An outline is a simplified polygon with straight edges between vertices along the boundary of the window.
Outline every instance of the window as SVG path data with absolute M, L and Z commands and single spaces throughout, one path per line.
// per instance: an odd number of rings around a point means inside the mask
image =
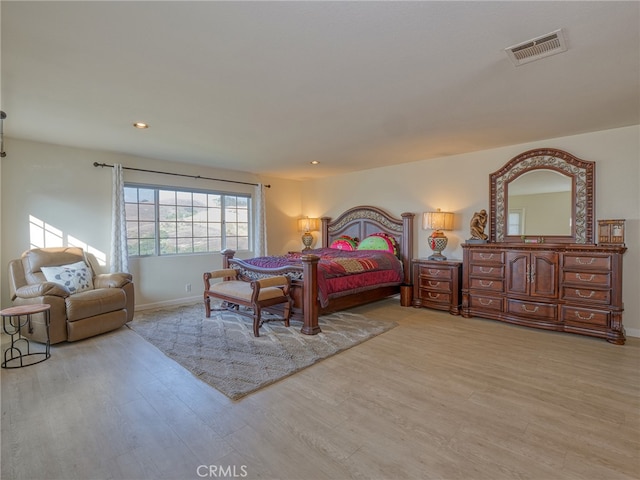
M 509 209 L 508 216 L 507 235 L 524 235 L 524 208 L 520 208 L 518 209 Z
M 207 191 L 178 190 L 171 188 L 125 185 L 125 200 L 128 250 L 130 256 L 168 255 L 195 253 L 218 252 L 226 247 L 239 251 L 250 249 L 250 213 L 251 197 L 243 194 L 226 194 Z

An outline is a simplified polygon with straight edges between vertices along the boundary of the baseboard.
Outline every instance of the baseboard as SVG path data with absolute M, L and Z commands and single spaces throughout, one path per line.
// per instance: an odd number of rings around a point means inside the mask
M 640 329 L 630 328 L 625 328 L 625 333 L 627 337 L 633 337 L 637 338 L 640 337 Z
M 202 295 L 181 298 L 177 299 L 164 301 L 145 304 L 135 304 L 135 311 L 140 311 L 172 306 L 188 305 L 196 303 L 199 301 L 202 301 Z M 204 309 L 204 302 L 203 307 Z

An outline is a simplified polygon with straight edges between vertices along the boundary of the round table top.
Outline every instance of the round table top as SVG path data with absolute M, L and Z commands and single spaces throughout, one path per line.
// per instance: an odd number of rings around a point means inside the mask
M 34 314 L 46 311 L 50 309 L 50 305 L 46 304 L 31 304 L 29 305 L 23 305 L 11 307 L 1 310 L 0 311 L 0 316 L 10 316 L 25 315 Z

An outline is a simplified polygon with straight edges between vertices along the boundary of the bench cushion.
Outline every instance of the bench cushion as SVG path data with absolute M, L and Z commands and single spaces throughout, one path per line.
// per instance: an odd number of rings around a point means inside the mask
M 211 292 L 225 297 L 234 298 L 247 302 L 251 302 L 253 291 L 249 282 L 239 281 L 235 281 L 227 281 L 219 282 L 211 286 L 209 290 Z M 277 287 L 268 287 L 260 289 L 258 301 L 274 298 L 285 297 L 282 289 Z

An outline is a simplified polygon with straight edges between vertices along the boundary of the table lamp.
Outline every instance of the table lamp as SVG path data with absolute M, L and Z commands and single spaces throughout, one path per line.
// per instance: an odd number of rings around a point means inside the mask
M 429 247 L 431 248 L 434 253 L 427 258 L 430 260 L 435 260 L 439 261 L 446 260 L 446 258 L 441 252 L 447 247 L 448 239 L 443 232 L 443 230 L 453 230 L 454 214 L 450 212 L 443 212 L 439 209 L 434 212 L 423 212 L 423 224 L 422 226 L 424 230 L 433 230 L 433 232 L 428 238 Z
M 313 235 L 309 232 L 319 230 L 319 218 L 312 218 L 306 217 L 298 220 L 298 232 L 304 232 L 302 236 L 302 241 L 305 247 L 302 251 L 309 250 L 313 241 Z

